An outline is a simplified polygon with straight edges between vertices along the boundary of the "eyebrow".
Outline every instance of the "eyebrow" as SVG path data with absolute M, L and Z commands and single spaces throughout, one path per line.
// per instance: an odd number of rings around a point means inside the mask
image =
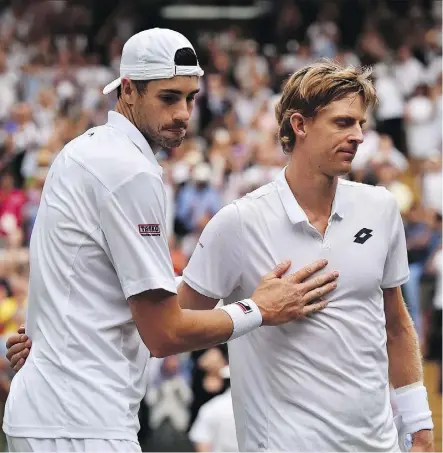
M 338 115 L 334 117 L 335 122 L 337 120 L 353 120 L 354 122 L 355 118 L 354 117 L 347 115 Z M 363 119 L 358 122 L 361 124 L 363 124 L 367 122 L 367 120 L 365 119 Z
M 180 96 L 184 94 L 183 92 L 179 90 L 169 89 L 162 89 L 161 91 L 160 89 L 160 94 L 169 94 L 180 95 Z M 194 95 L 200 92 L 200 89 L 197 89 L 195 90 L 188 94 L 190 95 Z

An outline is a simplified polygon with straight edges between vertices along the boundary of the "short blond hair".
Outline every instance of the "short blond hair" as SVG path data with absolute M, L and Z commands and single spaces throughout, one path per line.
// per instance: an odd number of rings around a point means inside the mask
M 275 109 L 276 118 L 279 126 L 279 140 L 285 153 L 290 153 L 295 145 L 296 137 L 292 128 L 290 120 L 292 115 L 297 112 L 308 118 L 312 118 L 322 109 L 332 102 L 353 93 L 361 95 L 366 108 L 376 105 L 377 101 L 376 92 L 371 80 L 372 68 L 360 68 L 349 66 L 345 67 L 331 60 L 323 60 L 307 66 L 294 73 L 286 83 L 280 100 Z

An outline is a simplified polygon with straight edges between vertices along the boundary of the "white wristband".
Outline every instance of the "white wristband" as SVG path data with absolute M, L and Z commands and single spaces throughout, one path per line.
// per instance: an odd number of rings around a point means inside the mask
M 408 386 L 395 389 L 395 393 L 393 401 L 397 409 L 397 413 L 402 416 L 402 422 L 404 426 L 405 432 L 413 434 L 421 430 L 432 430 L 434 427 L 432 419 L 432 412 L 430 411 L 426 389 L 420 381 L 416 386 Z
M 226 306 L 217 308 L 225 311 L 231 317 L 234 326 L 232 334 L 228 341 L 235 339 L 261 326 L 262 322 L 262 316 L 258 307 L 252 299 L 244 299 L 244 300 L 232 303 Z

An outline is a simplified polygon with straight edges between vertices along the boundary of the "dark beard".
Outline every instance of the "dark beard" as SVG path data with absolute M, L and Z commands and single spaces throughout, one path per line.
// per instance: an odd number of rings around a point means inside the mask
M 170 149 L 178 147 L 181 145 L 185 137 L 185 136 L 181 137 L 178 139 L 169 139 L 164 137 L 160 135 L 155 135 L 145 130 L 144 131 L 139 129 L 140 131 L 151 147 L 154 151 L 154 148 L 159 149 Z

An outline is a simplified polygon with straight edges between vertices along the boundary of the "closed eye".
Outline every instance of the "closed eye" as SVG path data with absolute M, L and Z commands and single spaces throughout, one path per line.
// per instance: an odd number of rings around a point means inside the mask
M 169 105 L 171 105 L 179 101 L 179 97 L 178 96 L 170 95 L 164 95 L 160 96 L 160 98 L 163 102 Z
M 338 119 L 336 122 L 336 124 L 340 127 L 348 127 L 352 125 L 354 121 L 350 119 Z

